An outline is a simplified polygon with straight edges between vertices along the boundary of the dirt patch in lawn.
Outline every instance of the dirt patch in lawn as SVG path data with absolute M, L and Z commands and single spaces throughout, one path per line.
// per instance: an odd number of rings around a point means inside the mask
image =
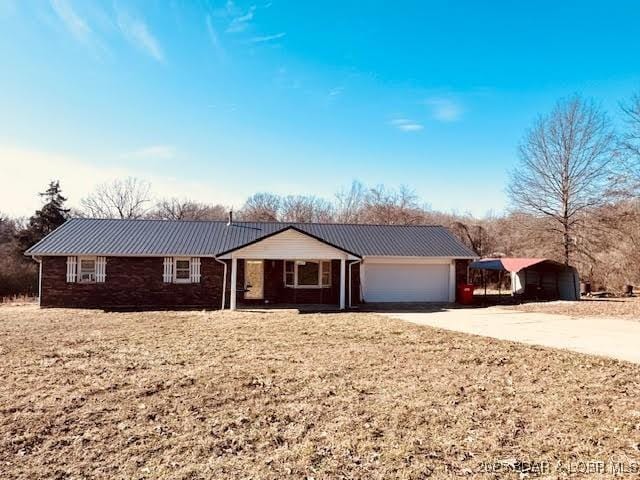
M 640 461 L 640 367 L 620 362 L 422 327 L 372 314 L 218 313 L 214 312 L 110 313 L 64 310 L 38 310 L 33 307 L 0 307 L 0 478 L 421 478 L 482 472 L 485 462 L 503 461 L 512 467 L 526 461 L 564 462 L 619 459 L 625 462 Z M 519 477 L 501 470 L 494 478 Z
M 566 315 L 574 317 L 587 317 L 591 316 L 606 317 L 621 317 L 640 320 L 640 298 L 634 297 L 627 298 L 585 298 L 579 301 L 532 302 L 513 306 L 507 306 L 501 307 L 523 311 Z

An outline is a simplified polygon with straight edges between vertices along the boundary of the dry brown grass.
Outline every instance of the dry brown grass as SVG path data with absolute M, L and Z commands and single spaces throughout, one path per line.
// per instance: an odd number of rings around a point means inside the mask
M 616 361 L 420 327 L 372 314 L 214 313 L 109 313 L 0 306 L 0 478 L 9 478 L 337 478 L 443 478 L 447 469 L 460 473 L 478 472 L 483 462 L 501 459 L 561 461 L 618 458 L 640 460 L 640 367 Z
M 26 295 L 12 295 L 10 296 L 0 297 L 0 304 L 7 305 L 20 305 L 37 304 L 37 297 Z
M 536 302 L 507 307 L 507 308 L 531 312 L 549 313 L 566 315 L 576 317 L 587 317 L 591 316 L 608 317 L 622 317 L 640 320 L 640 298 L 636 297 L 629 298 L 586 298 L 579 301 L 568 301 Z

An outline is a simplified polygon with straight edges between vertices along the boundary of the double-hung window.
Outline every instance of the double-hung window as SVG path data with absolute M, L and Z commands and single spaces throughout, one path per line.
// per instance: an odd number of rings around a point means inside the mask
M 66 281 L 69 283 L 104 283 L 106 280 L 106 257 L 102 256 L 68 256 L 66 263 Z
M 201 279 L 201 259 L 198 257 L 164 257 L 163 268 L 163 283 L 200 283 Z
M 191 283 L 191 263 L 189 258 L 182 259 L 179 258 L 175 259 L 174 280 L 177 283 Z
M 79 259 L 78 278 L 78 282 L 83 283 L 92 283 L 96 282 L 96 257 L 80 257 Z
M 331 284 L 331 262 L 319 260 L 296 260 L 294 261 L 285 261 L 284 275 L 285 285 L 289 287 L 298 288 L 316 288 L 329 287 Z

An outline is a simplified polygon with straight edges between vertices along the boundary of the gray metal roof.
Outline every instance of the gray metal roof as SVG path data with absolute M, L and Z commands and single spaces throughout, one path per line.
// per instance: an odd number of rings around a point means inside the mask
M 133 256 L 214 256 L 242 246 L 291 226 L 344 250 L 362 256 L 395 256 L 476 258 L 475 254 L 442 226 L 424 225 L 317 224 L 270 222 L 245 222 L 235 221 L 229 226 L 224 221 L 177 221 L 155 220 L 85 219 L 71 219 L 25 252 L 28 255 L 76 255 Z

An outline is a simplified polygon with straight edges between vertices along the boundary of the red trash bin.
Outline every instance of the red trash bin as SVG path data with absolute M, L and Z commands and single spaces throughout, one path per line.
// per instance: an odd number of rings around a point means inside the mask
M 473 304 L 474 285 L 470 284 L 460 284 L 458 287 L 458 303 L 465 305 L 469 305 Z

